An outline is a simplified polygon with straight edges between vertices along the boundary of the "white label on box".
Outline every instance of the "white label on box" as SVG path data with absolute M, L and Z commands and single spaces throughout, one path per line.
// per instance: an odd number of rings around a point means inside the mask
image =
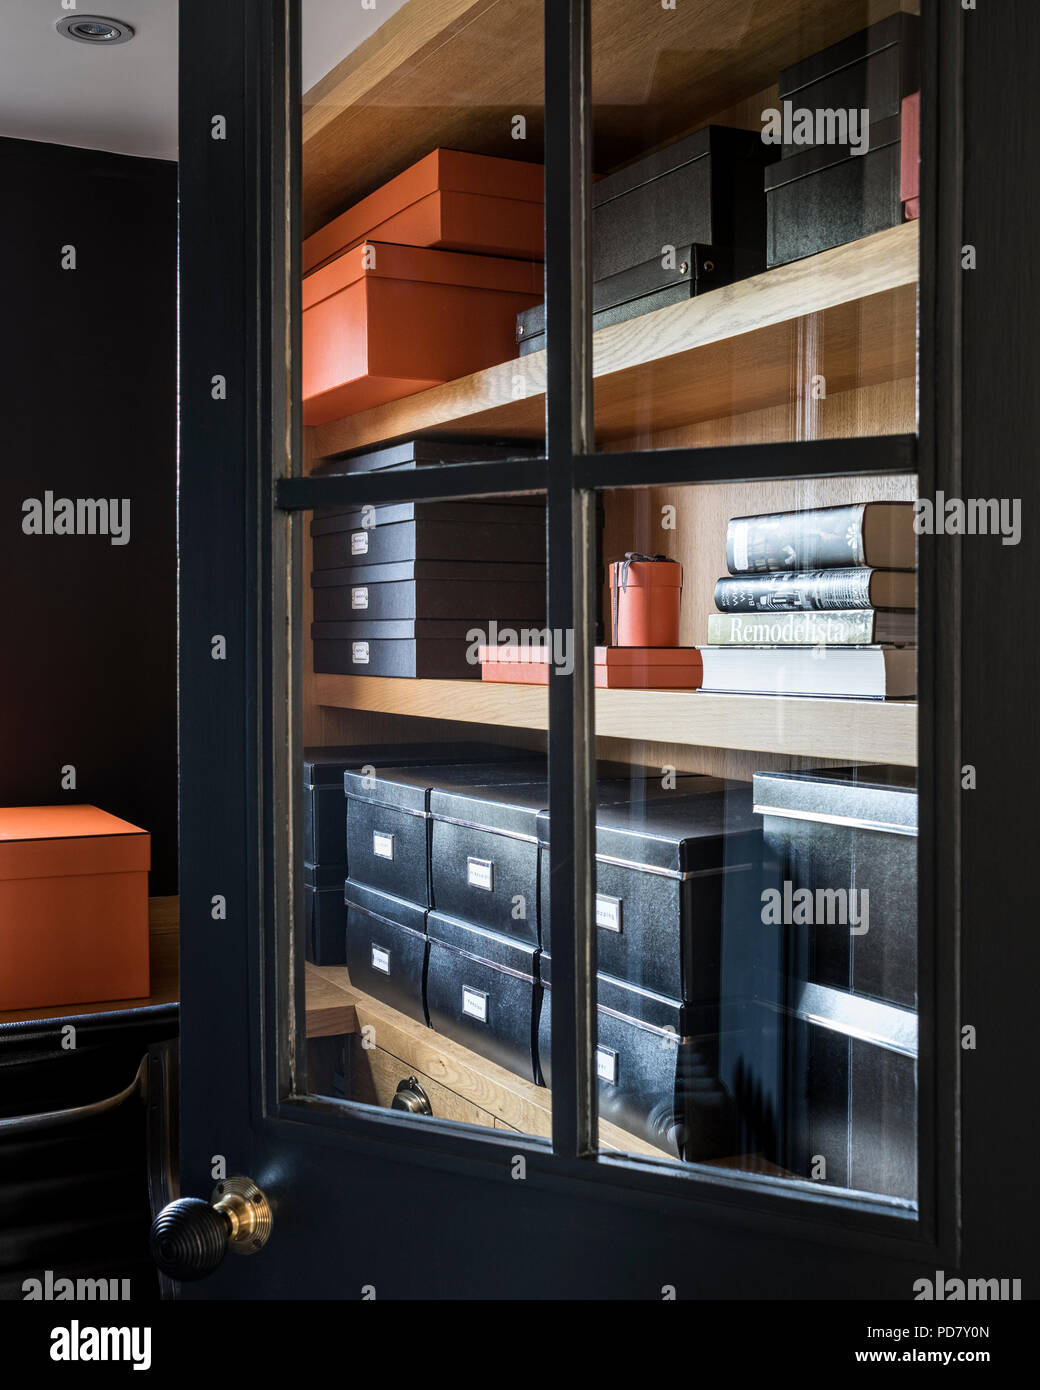
M 609 1049 L 597 1047 L 596 1052 L 596 1071 L 598 1077 L 611 1083 L 616 1083 L 618 1070 L 618 1053 Z
M 368 531 L 363 531 L 351 533 L 351 555 L 360 555 L 367 554 L 369 549 L 369 540 Z
M 487 1015 L 488 995 L 483 992 L 474 990 L 464 987 L 462 1010 L 463 1014 L 471 1016 L 482 1022 L 487 1022 Z
M 371 961 L 372 967 L 376 970 L 389 975 L 390 971 L 390 955 L 389 951 L 373 944 L 371 950 Z
M 378 857 L 393 860 L 394 856 L 394 838 L 393 834 L 375 831 L 373 835 L 373 854 Z
M 362 587 L 355 587 L 351 589 L 351 609 L 367 609 L 369 605 L 369 591 L 367 586 Z
M 369 644 L 366 640 L 362 642 L 354 642 L 352 645 L 352 662 L 355 664 L 369 664 Z
M 596 894 L 596 926 L 619 933 L 622 929 L 622 900 L 605 895 Z
M 468 884 L 488 891 L 493 891 L 493 861 L 476 858 L 467 857 L 467 878 Z

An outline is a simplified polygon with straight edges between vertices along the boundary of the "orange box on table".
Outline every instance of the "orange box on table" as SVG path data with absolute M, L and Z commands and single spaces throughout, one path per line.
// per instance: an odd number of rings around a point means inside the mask
M 594 650 L 593 685 L 598 689 L 696 689 L 700 687 L 703 677 L 702 659 L 698 648 L 627 648 L 596 646 Z M 479 647 L 482 680 L 491 682 L 548 685 L 550 653 L 548 646 L 525 646 L 500 644 Z
M 322 424 L 516 358 L 515 323 L 517 313 L 542 301 L 544 269 L 540 263 L 366 241 L 343 254 L 304 278 L 302 330 L 303 420 L 306 425 Z
M 139 998 L 149 995 L 148 882 L 150 835 L 145 831 L 89 804 L 0 809 L 0 1011 Z
M 544 167 L 540 164 L 437 148 L 304 240 L 302 251 L 302 268 L 306 274 L 363 239 L 541 261 L 544 254 Z

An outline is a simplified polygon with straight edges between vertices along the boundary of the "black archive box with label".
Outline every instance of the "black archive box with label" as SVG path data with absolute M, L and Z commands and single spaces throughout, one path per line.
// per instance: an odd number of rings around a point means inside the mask
M 778 1161 L 791 1171 L 809 1177 L 816 1157 L 826 1159 L 826 1183 L 911 1199 L 916 1196 L 915 1078 L 917 1051 L 917 794 L 912 770 L 900 768 L 829 769 L 808 774 L 762 773 L 754 777 L 755 811 L 762 816 L 764 841 L 776 861 L 773 901 L 784 924 L 772 928 L 777 934 L 774 997 L 763 991 L 763 1005 L 785 1022 L 780 1054 L 783 1076 Z
M 418 438 L 374 449 L 363 449 L 331 459 L 314 470 L 314 476 L 334 476 L 357 473 L 370 473 L 388 470 L 409 470 L 452 463 L 494 461 L 521 459 L 544 454 L 543 445 L 530 440 L 499 440 L 475 441 L 471 438 L 463 440 L 434 440 Z
M 317 965 L 341 965 L 345 963 L 343 888 L 346 865 L 305 863 L 303 868 L 305 925 L 304 936 L 305 959 Z
M 760 911 L 762 843 L 760 823 L 752 814 L 750 790 L 709 777 L 678 777 L 676 789 L 611 805 L 599 804 L 596 815 L 596 910 L 598 963 L 606 974 L 697 1008 L 697 1031 L 716 1027 L 721 937 L 724 917 Z M 549 872 L 548 815 L 540 821 L 543 887 Z M 542 913 L 542 951 L 552 953 L 547 904 Z
M 734 1123 L 732 1101 L 717 1079 L 717 1038 L 691 1036 L 686 1008 L 681 1003 L 601 974 L 597 976 L 597 1039 L 594 1059 L 600 1117 L 673 1156 L 692 1161 L 721 1157 L 734 1152 Z M 540 957 L 542 992 L 538 1030 L 538 1055 L 540 1079 L 551 1087 L 551 960 Z
M 427 1023 L 424 984 L 427 948 L 425 908 L 371 888 L 349 879 L 339 890 L 345 906 L 346 962 L 352 986 L 422 1023 Z
M 537 991 L 536 946 L 465 923 L 440 912 L 430 911 L 427 920 L 429 947 L 426 996 L 430 1027 L 527 1080 L 536 1080 L 534 1049 Z
M 349 770 L 345 775 L 348 860 L 352 878 L 367 885 L 425 906 L 430 904 L 429 837 L 430 802 L 434 790 L 462 786 L 515 786 L 544 780 L 546 768 L 544 756 L 505 749 L 501 759 L 480 764 L 460 765 L 456 762 L 422 767 L 384 767 L 367 776 Z
M 501 616 L 509 614 L 528 627 L 544 627 L 546 608 L 546 584 L 544 564 L 472 563 L 463 558 L 437 560 L 411 560 L 398 563 L 367 565 L 311 572 L 315 624 L 362 620 L 461 621 L 487 629 L 493 617 L 502 627 Z

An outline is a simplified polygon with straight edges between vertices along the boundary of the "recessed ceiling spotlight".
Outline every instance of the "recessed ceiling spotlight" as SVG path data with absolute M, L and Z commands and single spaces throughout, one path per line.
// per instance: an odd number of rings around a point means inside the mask
M 115 19 L 92 15 L 85 16 L 69 16 L 58 21 L 56 25 L 57 31 L 64 36 L 81 42 L 102 45 L 113 45 L 127 42 L 134 37 L 135 31 L 131 25 Z

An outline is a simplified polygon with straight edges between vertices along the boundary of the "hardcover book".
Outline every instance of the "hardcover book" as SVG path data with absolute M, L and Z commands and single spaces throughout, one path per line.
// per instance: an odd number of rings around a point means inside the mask
M 912 612 L 881 612 L 871 609 L 839 611 L 766 613 L 717 613 L 708 616 L 707 639 L 710 645 L 832 645 L 913 644 L 916 639 L 916 615 Z
M 857 567 L 908 570 L 915 568 L 915 539 L 912 502 L 872 502 L 840 506 L 733 518 L 727 527 L 726 550 L 727 567 L 732 575 L 781 570 L 806 570 Z
M 913 609 L 915 605 L 915 573 L 864 568 L 834 568 L 810 570 L 784 570 L 761 574 L 745 573 L 718 579 L 713 600 L 720 612 L 863 610 Z

